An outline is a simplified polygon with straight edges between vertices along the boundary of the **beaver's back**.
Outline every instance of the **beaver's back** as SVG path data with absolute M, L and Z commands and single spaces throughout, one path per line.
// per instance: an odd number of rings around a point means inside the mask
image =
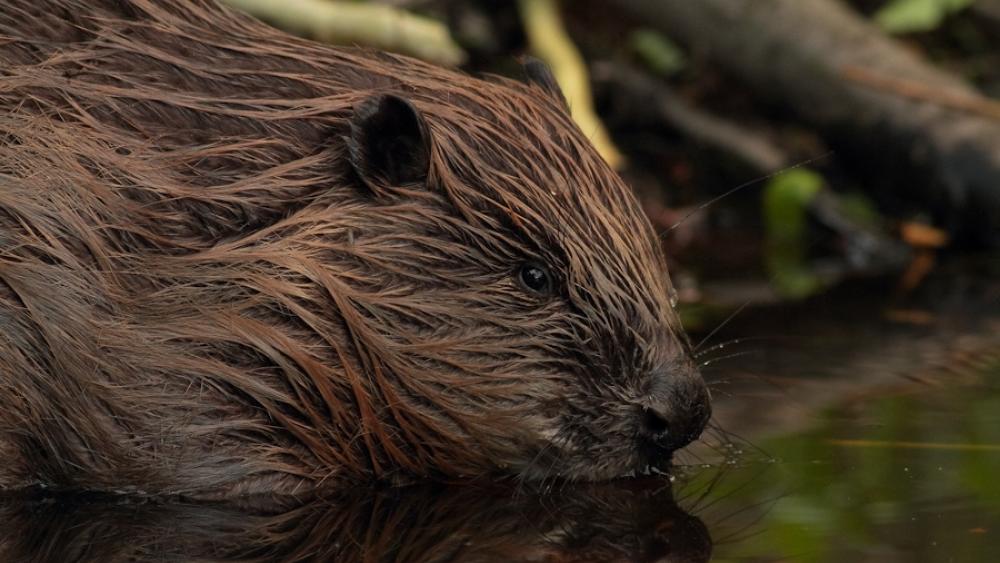
M 397 238 L 415 242 L 428 227 L 408 226 L 415 204 L 386 205 L 361 192 L 345 151 L 350 116 L 362 101 L 385 91 L 404 94 L 431 116 L 442 147 L 472 131 L 462 120 L 480 125 L 508 121 L 509 117 L 480 116 L 488 106 L 500 116 L 552 103 L 518 85 L 482 82 L 406 58 L 359 50 L 333 49 L 296 39 L 207 1 L 8 0 L 0 14 L 0 354 L 0 453 L 9 461 L 0 471 L 0 487 L 37 482 L 79 488 L 190 492 L 300 488 L 302 478 L 315 483 L 342 472 L 363 474 L 404 467 L 471 472 L 489 460 L 463 459 L 465 446 L 443 447 L 455 439 L 453 426 L 432 438 L 427 414 L 410 412 L 407 433 L 425 433 L 434 453 L 419 453 L 420 445 L 392 446 L 400 431 L 384 437 L 367 401 L 382 401 L 386 383 L 362 374 L 367 337 L 351 333 L 387 298 L 358 292 L 391 284 L 395 272 L 359 273 L 359 266 L 420 260 L 450 260 L 447 240 L 430 241 L 437 257 L 390 242 Z M 507 167 L 522 138 L 497 128 L 481 166 Z M 367 312 L 347 317 L 337 312 L 358 303 Z M 395 461 L 378 461 L 383 446 L 394 448 Z M 439 206 L 422 216 L 444 221 Z M 403 326 L 377 328 L 389 336 Z
M 326 49 L 286 35 L 210 2 L 109 1 L 65 0 L 43 2 L 11 0 L 0 13 L 0 61 L 4 69 L 0 84 L 0 112 L 6 123 L 0 125 L 8 143 L 16 143 L 22 131 L 47 129 L 54 142 L 62 135 L 111 147 L 129 159 L 129 171 L 101 170 L 97 172 L 119 182 L 120 193 L 150 209 L 193 213 L 194 218 L 157 214 L 152 228 L 175 240 L 205 236 L 212 241 L 228 232 L 266 224 L 334 184 L 340 156 L 336 149 L 352 108 L 373 92 L 399 90 L 430 99 L 456 94 L 469 79 L 429 65 L 374 52 Z M 135 166 L 151 159 L 160 160 L 144 179 Z M 214 199 L 200 187 L 229 191 Z M 306 171 L 325 166 L 325 181 Z

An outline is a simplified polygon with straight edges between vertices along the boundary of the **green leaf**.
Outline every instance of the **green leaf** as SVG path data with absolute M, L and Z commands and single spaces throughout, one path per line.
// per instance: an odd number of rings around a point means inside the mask
M 959 11 L 972 4 L 975 0 L 893 0 L 876 12 L 874 16 L 875 22 L 888 32 L 898 34 L 927 31 L 937 28 L 946 16 Z
M 668 38 L 659 32 L 647 29 L 640 29 L 633 32 L 630 37 L 630 44 L 632 49 L 652 71 L 660 75 L 667 76 L 677 73 L 686 66 L 686 59 L 680 48 Z
M 806 207 L 825 184 L 821 175 L 809 169 L 799 168 L 782 173 L 769 181 L 764 190 L 764 211 L 768 238 L 772 241 L 804 241 L 806 221 Z
M 765 259 L 769 274 L 777 291 L 790 298 L 803 298 L 821 289 L 821 281 L 806 265 L 808 205 L 824 186 L 824 178 L 814 171 L 800 168 L 783 173 L 770 181 L 765 188 L 763 209 L 767 242 Z

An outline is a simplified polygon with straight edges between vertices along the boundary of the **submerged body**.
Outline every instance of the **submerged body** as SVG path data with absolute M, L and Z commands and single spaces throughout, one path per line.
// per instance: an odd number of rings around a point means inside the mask
M 669 297 L 671 290 L 658 241 L 630 191 L 596 154 L 543 77 L 534 84 L 478 80 L 403 57 L 333 48 L 297 39 L 207 1 L 8 0 L 0 14 L 0 452 L 0 488 L 31 485 L 213 497 L 304 493 L 336 481 L 506 474 L 529 478 L 605 479 L 667 463 L 670 452 L 697 437 L 709 416 L 707 391 L 691 362 Z

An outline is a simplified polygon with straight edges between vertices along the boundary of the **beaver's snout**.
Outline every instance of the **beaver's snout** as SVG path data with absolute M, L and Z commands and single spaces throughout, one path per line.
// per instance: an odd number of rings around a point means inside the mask
M 669 459 L 672 452 L 685 446 L 697 439 L 704 429 L 711 415 L 710 395 L 704 382 L 697 373 L 661 373 L 657 375 L 647 399 L 648 403 L 641 407 L 639 426 L 639 435 L 650 463 L 657 465 Z

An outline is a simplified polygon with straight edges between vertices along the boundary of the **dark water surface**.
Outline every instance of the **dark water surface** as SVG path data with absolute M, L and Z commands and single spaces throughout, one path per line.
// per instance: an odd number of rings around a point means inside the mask
M 948 272 L 904 298 L 893 283 L 872 282 L 847 286 L 826 297 L 780 311 L 753 311 L 728 333 L 772 337 L 748 348 L 756 352 L 706 370 L 707 379 L 720 382 L 715 411 L 721 428 L 746 438 L 721 454 L 704 446 L 688 455 L 688 477 L 675 487 L 676 497 L 698 499 L 680 504 L 704 521 L 712 536 L 714 561 L 949 561 L 1000 562 L 1000 280 L 996 259 L 981 269 Z M 698 458 L 707 459 L 712 467 L 699 467 Z
M 286 512 L 262 513 L 223 507 L 144 502 L 136 499 L 32 495 L 0 501 L 0 561 L 53 562 L 181 561 L 657 561 L 670 562 L 719 561 L 1000 561 L 1000 289 L 999 276 L 977 270 L 974 274 L 951 274 L 928 284 L 920 294 L 898 299 L 891 284 L 859 283 L 799 306 L 748 310 L 712 339 L 703 359 L 730 357 L 710 364 L 705 372 L 715 391 L 715 426 L 701 443 L 678 456 L 677 474 L 586 486 L 551 483 L 542 492 L 511 484 L 424 487 L 380 492 L 357 490 Z
M 1000 368 L 982 372 L 984 383 L 956 388 L 917 386 L 906 391 L 896 390 L 887 396 L 857 397 L 815 415 L 800 431 L 756 441 L 756 448 L 733 456 L 728 467 L 690 468 L 691 477 L 674 490 L 680 498 L 696 498 L 697 502 L 680 504 L 704 521 L 714 541 L 714 561 L 1000 561 Z

